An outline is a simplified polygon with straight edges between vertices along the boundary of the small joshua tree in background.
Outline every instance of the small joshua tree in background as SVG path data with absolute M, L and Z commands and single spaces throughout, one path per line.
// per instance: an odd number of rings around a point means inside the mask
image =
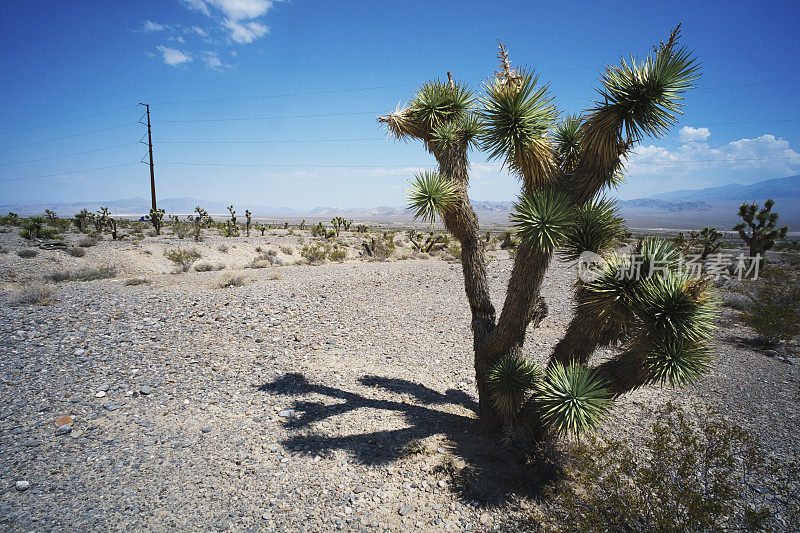
M 252 214 L 247 208 L 245 213 L 246 221 L 246 236 L 250 237 L 250 230 L 252 219 Z
M 169 215 L 169 219 L 171 220 L 171 224 L 172 230 L 175 236 L 179 239 L 183 239 L 187 235 L 188 231 L 188 224 L 180 219 L 178 215 Z
M 423 242 L 422 239 L 423 235 L 415 230 L 409 230 L 408 235 L 409 239 L 416 251 L 429 254 L 434 251 L 443 249 L 447 244 L 447 239 L 445 239 L 443 235 L 430 232 Z
M 483 94 L 478 100 L 466 86 L 456 83 L 448 72 L 448 82 L 430 81 L 419 88 L 409 104 L 377 119 L 400 140 L 417 139 L 437 159 L 438 171 L 418 173 L 409 194 L 409 205 L 416 217 L 432 222 L 438 215 L 459 245 L 466 294 L 472 319 L 474 361 L 480 418 L 491 426 L 540 438 L 550 434 L 581 434 L 599 425 L 616 396 L 649 384 L 679 386 L 693 382 L 707 370 L 711 355 L 709 346 L 716 306 L 707 281 L 687 278 L 674 247 L 660 239 L 647 239 L 638 246 L 636 260 L 613 252 L 624 227 L 613 203 L 603 199 L 603 191 L 621 182 L 623 161 L 643 138 L 664 136 L 677 121 L 683 95 L 700 75 L 692 53 L 678 45 L 679 31 L 677 27 L 666 42 L 659 43 L 646 58 L 608 67 L 601 77 L 601 97 L 582 115 L 561 119 L 546 86 L 541 86 L 532 72 L 512 67 L 504 46 L 499 47 L 500 70 L 483 85 Z M 499 159 L 521 181 L 522 191 L 511 218 L 519 241 L 501 314 L 496 313 L 489 290 L 484 244 L 480 237 L 478 220 L 468 197 L 469 150 L 476 146 L 488 152 L 490 159 Z M 536 328 L 548 311 L 540 292 L 544 276 L 557 251 L 566 260 L 576 260 L 588 253 L 605 258 L 596 278 L 575 283 L 576 312 L 566 332 L 552 353 L 546 370 L 540 370 L 522 354 L 528 328 Z M 597 347 L 620 347 L 608 361 L 590 361 Z M 632 270 L 630 277 L 617 275 Z
M 358 226 L 357 224 L 356 231 L 359 233 L 367 233 L 369 230 L 368 226 L 364 224 L 359 224 Z
M 49 209 L 45 209 L 44 214 L 45 218 L 49 221 L 53 221 L 58 219 L 57 213 L 56 212 Z
M 331 223 L 334 229 L 335 235 L 338 237 L 340 233 L 341 228 L 345 220 L 341 217 L 336 217 L 331 220 Z
M 11 225 L 15 226 L 19 225 L 20 218 L 17 213 L 9 212 L 6 216 L 0 217 L 0 222 L 4 225 Z
M 203 227 L 213 224 L 213 219 L 209 215 L 207 211 L 199 206 L 196 206 L 194 212 L 196 214 L 187 216 L 187 218 L 194 223 L 194 240 L 198 243 L 202 238 L 201 232 Z
M 701 252 L 701 259 L 706 260 L 709 255 L 718 252 L 722 245 L 722 241 L 720 240 L 723 236 L 723 234 L 713 227 L 706 226 L 706 227 L 699 231 L 690 231 L 690 245 L 699 245 Z M 676 246 L 679 246 L 678 242 L 676 240 Z
M 306 223 L 304 218 L 299 225 L 297 229 L 304 230 L 306 229 Z
M 230 220 L 227 222 L 225 234 L 226 237 L 235 237 L 239 235 L 237 223 L 236 211 L 234 210 L 233 205 L 227 207 L 230 214 Z
M 257 227 L 258 231 L 259 229 L 262 237 L 265 235 L 265 231 L 270 228 L 269 227 L 268 225 L 260 224 L 258 224 Z
M 110 216 L 109 209 L 101 206 L 96 216 L 99 223 L 99 227 L 101 231 L 104 227 L 108 229 L 111 234 L 113 240 L 118 240 L 118 225 L 117 220 Z
M 82 209 L 80 212 L 75 214 L 73 218 L 73 222 L 79 232 L 84 232 L 87 228 L 88 223 L 90 214 L 87 209 Z
M 165 215 L 165 210 L 161 209 L 155 209 L 157 210 L 151 209 L 148 215 L 156 233 L 156 235 L 160 235 L 161 233 L 162 222 Z
M 42 216 L 36 216 L 24 220 L 22 224 L 22 229 L 17 233 L 26 240 L 49 239 L 56 239 L 59 237 L 59 233 L 57 229 L 46 225 L 46 219 Z
M 757 203 L 748 204 L 744 202 L 739 209 L 738 215 L 744 221 L 734 226 L 733 230 L 738 232 L 742 240 L 748 245 L 750 258 L 760 254 L 763 264 L 765 252 L 773 247 L 776 241 L 785 238 L 789 229 L 788 225 L 777 228 L 778 213 L 771 212 L 775 202 L 771 198 L 764 202 L 764 208 L 760 210 Z M 749 235 L 747 231 L 749 226 Z

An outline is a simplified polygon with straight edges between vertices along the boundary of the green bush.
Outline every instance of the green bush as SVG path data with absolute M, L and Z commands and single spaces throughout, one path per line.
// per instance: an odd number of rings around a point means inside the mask
M 656 419 L 649 435 L 641 445 L 610 439 L 593 440 L 574 447 L 564 468 L 564 477 L 549 489 L 539 520 L 548 522 L 544 529 L 581 532 L 592 531 L 666 532 L 677 531 L 770 531 L 787 527 L 778 518 L 796 524 L 800 515 L 796 493 L 800 470 L 800 460 L 797 456 L 783 463 L 767 458 L 758 440 L 740 428 L 710 413 L 701 413 L 698 421 L 691 421 L 685 413 L 668 404 L 666 411 Z
M 201 257 L 200 253 L 196 250 L 192 249 L 184 249 L 179 248 L 175 249 L 165 250 L 164 255 L 171 261 L 175 263 L 181 272 L 188 272 L 195 261 Z
M 312 264 L 319 264 L 325 261 L 328 251 L 326 247 L 314 244 L 313 245 L 305 244 L 300 253 L 302 257 Z
M 340 247 L 336 245 L 328 252 L 328 259 L 332 262 L 342 262 L 346 260 L 348 255 L 346 247 Z
M 751 297 L 753 304 L 750 308 L 743 311 L 740 316 L 744 323 L 754 329 L 759 335 L 772 342 L 783 341 L 790 341 L 800 335 L 800 282 L 789 276 L 780 278 L 773 277 L 759 281 Z

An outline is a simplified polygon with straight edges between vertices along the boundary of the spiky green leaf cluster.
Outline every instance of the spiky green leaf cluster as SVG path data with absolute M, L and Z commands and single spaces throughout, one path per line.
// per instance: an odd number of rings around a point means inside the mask
M 615 243 L 621 236 L 624 230 L 624 222 L 618 215 L 615 203 L 606 199 L 596 199 L 579 206 L 575 209 L 574 222 L 570 229 L 566 233 L 562 251 L 563 256 L 567 259 L 572 260 L 578 259 L 582 253 L 589 251 L 600 255 L 612 248 Z
M 481 136 L 481 147 L 488 151 L 490 159 L 502 159 L 507 167 L 519 174 L 529 189 L 540 187 L 549 183 L 554 176 L 553 149 L 546 135 L 557 119 L 557 111 L 548 92 L 548 86 L 537 86 L 538 77 L 529 72 L 522 72 L 511 81 L 498 77 L 484 84 L 485 94 L 481 100 L 479 115 L 483 123 L 483 132 Z
M 457 192 L 452 183 L 439 173 L 435 171 L 423 171 L 416 174 L 407 195 L 409 209 L 413 210 L 415 219 L 420 218 L 424 221 L 432 224 L 435 220 L 436 215 L 446 212 L 457 198 Z
M 538 366 L 515 354 L 508 354 L 499 359 L 490 369 L 487 379 L 495 409 L 504 416 L 511 416 L 517 411 L 527 394 L 532 390 L 542 374 Z
M 594 371 L 583 366 L 575 364 L 567 366 L 555 362 L 547 371 L 536 392 L 536 401 L 541 407 L 544 421 L 561 434 L 579 435 L 596 428 L 604 418 L 611 403 L 611 392 L 605 387 L 603 382 Z
M 676 339 L 671 339 L 655 343 L 646 351 L 645 363 L 650 373 L 652 381 L 663 386 L 668 383 L 671 387 L 684 386 L 690 384 L 707 371 L 711 362 L 711 353 L 707 344 L 703 342 L 695 342 Z
M 572 172 L 576 168 L 582 140 L 583 133 L 581 126 L 583 119 L 582 115 L 574 115 L 570 114 L 557 124 L 552 134 L 552 137 L 555 144 L 555 151 L 559 167 L 566 172 Z
M 510 216 L 513 225 L 519 237 L 529 245 L 534 246 L 547 253 L 553 251 L 564 239 L 573 224 L 574 214 L 569 198 L 566 194 L 556 190 L 549 189 L 538 189 L 521 196 Z
M 623 123 L 628 139 L 639 139 L 647 135 L 657 137 L 664 135 L 676 122 L 676 115 L 681 114 L 683 93 L 692 87 L 699 76 L 699 64 L 690 51 L 677 45 L 678 32 L 676 30 L 667 43 L 663 43 L 654 53 L 642 60 L 631 57 L 629 62 L 622 60 L 620 66 L 610 66 L 602 76 L 603 89 L 598 90 L 603 99 L 595 108 L 612 115 Z
M 436 80 L 425 84 L 417 90 L 409 105 L 386 116 L 379 117 L 379 121 L 386 122 L 389 132 L 399 139 L 416 138 L 422 140 L 427 149 L 447 149 L 457 143 L 462 143 L 466 146 L 473 146 L 480 130 L 480 125 L 473 112 L 475 108 L 474 94 L 464 85 L 452 82 L 443 82 Z
M 650 338 L 663 340 L 665 343 L 677 339 L 689 342 L 700 342 L 709 338 L 713 328 L 713 321 L 715 317 L 715 300 L 706 295 L 702 283 L 675 272 L 670 272 L 665 275 L 653 277 L 644 281 L 639 287 L 635 301 L 636 313 L 646 329 Z

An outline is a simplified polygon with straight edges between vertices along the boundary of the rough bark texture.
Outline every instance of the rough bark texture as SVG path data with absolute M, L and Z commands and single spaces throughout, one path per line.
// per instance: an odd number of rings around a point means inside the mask
M 476 383 L 478 389 L 480 413 L 481 417 L 491 423 L 497 417 L 492 407 L 486 381 L 487 366 L 478 365 L 479 355 L 484 353 L 486 344 L 495 326 L 495 310 L 490 297 L 486 270 L 485 253 L 485 246 L 480 238 L 478 219 L 470 204 L 467 191 L 468 179 L 466 147 L 458 147 L 435 153 L 441 172 L 455 185 L 458 193 L 458 199 L 444 215 L 444 221 L 448 231 L 461 243 L 461 261 L 466 293 L 472 316 L 471 324 L 475 357 Z

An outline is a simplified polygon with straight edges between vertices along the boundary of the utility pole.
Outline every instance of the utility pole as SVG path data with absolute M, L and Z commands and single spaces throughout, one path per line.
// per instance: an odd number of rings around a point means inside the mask
M 146 107 L 147 125 L 148 144 L 149 150 L 149 163 L 150 167 L 151 189 L 152 210 L 157 211 L 155 186 L 154 171 L 153 154 L 150 119 L 149 104 L 145 104 L 140 102 L 139 105 L 143 105 Z

